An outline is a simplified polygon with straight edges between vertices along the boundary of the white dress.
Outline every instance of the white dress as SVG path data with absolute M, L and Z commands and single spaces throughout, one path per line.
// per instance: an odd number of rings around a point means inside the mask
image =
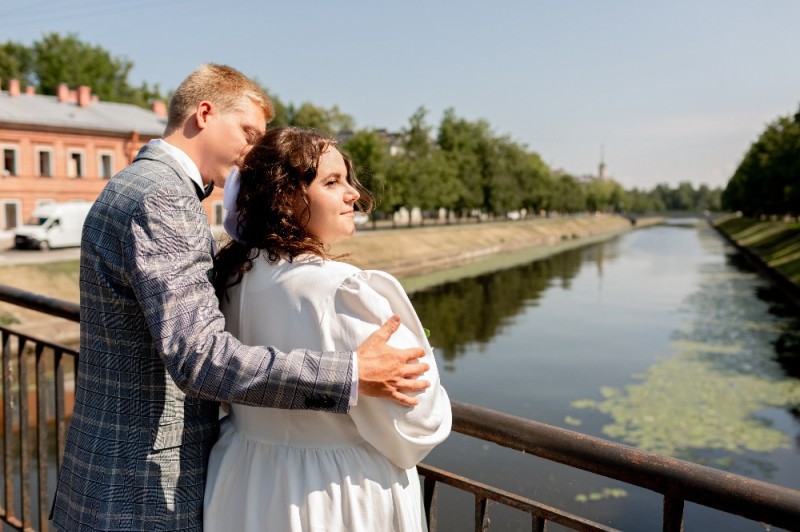
M 396 347 L 423 346 L 430 369 L 424 376 L 432 385 L 417 395 L 419 404 L 412 409 L 389 400 L 360 396 L 348 415 L 311 411 L 288 410 L 231 405 L 231 413 L 222 422 L 220 437 L 211 452 L 205 495 L 204 530 L 210 532 L 263 531 L 418 531 L 426 529 L 416 464 L 449 435 L 451 424 L 450 401 L 440 382 L 435 360 L 418 317 L 400 284 L 391 275 L 376 271 L 363 271 L 351 265 L 307 255 L 272 265 L 260 256 L 240 283 L 228 291 L 229 298 L 222 303 L 228 330 L 248 345 L 271 345 L 285 351 L 300 347 L 325 351 L 354 350 L 394 312 L 402 317 L 402 325 L 388 343 Z

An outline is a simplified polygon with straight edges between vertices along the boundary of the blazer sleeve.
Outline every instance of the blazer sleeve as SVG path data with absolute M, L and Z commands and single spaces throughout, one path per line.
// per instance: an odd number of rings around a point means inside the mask
M 338 346 L 349 341 L 362 341 L 395 312 L 401 316 L 402 324 L 388 343 L 397 348 L 422 347 L 424 351 L 423 359 L 431 368 L 423 377 L 430 381 L 430 387 L 416 394 L 419 404 L 411 409 L 388 399 L 361 396 L 349 413 L 362 437 L 398 466 L 405 469 L 413 467 L 450 434 L 452 420 L 449 398 L 440 382 L 438 370 L 432 349 L 426 338 L 421 324 L 402 286 L 391 276 L 382 272 L 368 271 L 349 276 L 341 285 L 334 296 L 334 318 L 330 326 L 334 328 L 334 345 Z
M 190 197 L 173 187 L 163 186 L 157 192 L 146 195 L 132 218 L 123 252 L 130 283 L 144 315 L 155 348 L 163 360 L 167 370 L 179 388 L 188 395 L 208 400 L 287 409 L 315 409 L 336 412 L 348 412 L 352 373 L 352 352 L 321 353 L 300 349 L 285 353 L 271 347 L 245 346 L 224 329 L 224 322 L 212 284 L 212 238 L 207 219 L 196 197 Z

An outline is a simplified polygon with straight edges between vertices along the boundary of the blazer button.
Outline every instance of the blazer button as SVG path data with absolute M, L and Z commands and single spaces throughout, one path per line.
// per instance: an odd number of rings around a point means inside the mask
M 319 396 L 306 397 L 305 402 L 305 407 L 311 409 L 315 408 L 319 409 L 326 408 L 331 408 L 335 406 L 335 401 L 327 394 L 323 394 Z

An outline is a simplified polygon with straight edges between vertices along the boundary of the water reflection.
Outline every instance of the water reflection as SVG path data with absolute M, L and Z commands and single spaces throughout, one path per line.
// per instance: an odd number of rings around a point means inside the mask
M 567 251 L 554 256 L 524 265 L 471 278 L 447 283 L 413 294 L 412 301 L 425 327 L 431 331 L 431 342 L 447 362 L 462 356 L 472 345 L 480 351 L 505 329 L 524 308 L 535 305 L 547 289 L 555 285 L 569 291 L 573 279 L 580 270 L 583 262 L 594 262 L 601 276 L 604 262 L 615 255 L 617 241 L 609 241 L 585 248 Z
M 800 441 L 800 328 L 796 310 L 783 304 L 766 281 L 752 271 L 712 229 L 692 223 L 647 229 L 522 266 L 447 284 L 413 295 L 414 304 L 425 326 L 431 330 L 431 341 L 450 370 L 446 383 L 454 398 L 627 443 L 645 449 L 792 486 L 798 484 L 789 471 L 800 463 L 797 448 Z
M 671 352 L 667 352 L 664 359 L 633 379 L 639 383 L 619 388 L 608 387 L 601 390 L 602 400 L 581 400 L 571 403 L 578 409 L 595 409 L 610 416 L 613 421 L 603 427 L 602 434 L 650 451 L 717 466 L 750 475 L 771 478 L 777 468 L 765 456 L 776 451 L 791 448 L 790 436 L 778 420 L 779 412 L 796 411 L 800 401 L 800 382 L 778 362 L 774 346 L 790 344 L 797 327 L 797 319 L 784 311 L 782 316 L 772 312 L 778 301 L 763 297 L 771 293 L 762 279 L 747 271 L 734 258 L 724 263 L 708 265 L 700 269 L 701 278 L 697 290 L 685 299 L 681 309 L 686 315 L 683 326 L 674 331 Z

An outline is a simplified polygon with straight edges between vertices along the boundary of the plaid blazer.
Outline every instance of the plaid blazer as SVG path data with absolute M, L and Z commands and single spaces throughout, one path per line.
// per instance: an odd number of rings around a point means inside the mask
M 156 146 L 145 145 L 133 163 L 109 181 L 93 206 L 83 228 L 80 271 L 81 315 L 79 365 L 77 369 L 75 405 L 69 429 L 52 512 L 54 528 L 66 530 L 170 530 L 201 530 L 207 457 L 218 433 L 218 401 L 291 409 L 313 409 L 344 413 L 348 410 L 352 368 L 352 353 L 316 353 L 298 349 L 287 354 L 268 347 L 246 347 L 224 330 L 225 323 L 212 287 L 212 233 L 196 187 L 171 156 Z

